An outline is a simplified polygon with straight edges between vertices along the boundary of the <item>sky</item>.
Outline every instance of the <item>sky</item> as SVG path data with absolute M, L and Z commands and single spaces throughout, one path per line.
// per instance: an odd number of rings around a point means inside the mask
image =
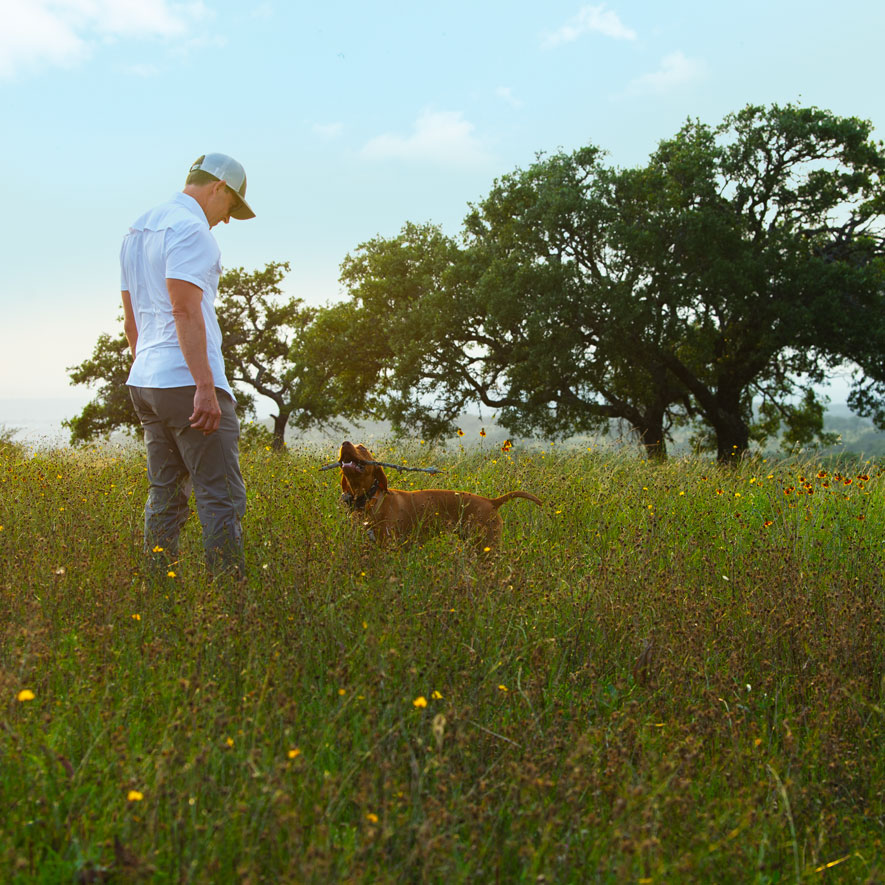
M 816 0 L 747 0 L 743 2 L 634 0 L 586 4 L 576 0 L 448 0 L 444 2 L 238 2 L 214 0 L 0 0 L 0 177 L 5 206 L 0 221 L 0 398 L 91 397 L 86 388 L 70 388 L 67 368 L 89 357 L 99 333 L 120 330 L 119 247 L 130 221 L 182 188 L 188 168 L 201 153 L 225 152 L 244 164 L 255 219 L 215 227 L 224 267 L 262 268 L 271 260 L 291 263 L 284 290 L 317 306 L 346 297 L 337 277 L 343 257 L 374 236 L 395 236 L 407 221 L 436 223 L 457 235 L 470 204 L 484 198 L 496 178 L 532 163 L 537 155 L 595 144 L 619 167 L 638 165 L 689 117 L 713 124 L 745 105 L 795 102 L 873 121 L 876 139 L 885 138 L 881 37 L 885 30 L 883 0 L 845 0 L 836 6 Z

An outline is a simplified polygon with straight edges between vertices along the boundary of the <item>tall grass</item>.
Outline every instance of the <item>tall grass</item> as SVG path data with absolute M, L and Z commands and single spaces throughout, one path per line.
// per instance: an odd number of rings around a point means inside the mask
M 389 472 L 396 487 L 443 485 L 493 495 L 521 487 L 545 500 L 543 510 L 521 500 L 506 504 L 503 548 L 490 556 L 447 534 L 394 551 L 379 551 L 338 505 L 337 476 L 316 470 L 334 452 L 249 450 L 242 457 L 248 489 L 246 587 L 207 582 L 195 517 L 185 527 L 181 557 L 162 578 L 143 576 L 139 550 L 146 481 L 143 455 L 136 451 L 50 451 L 27 457 L 14 446 L 0 447 L 0 862 L 6 881 L 307 882 L 876 882 L 885 877 L 885 785 L 884 477 L 874 464 L 749 461 L 728 470 L 695 458 L 654 464 L 598 451 L 435 451 L 391 444 L 374 447 L 377 458 L 446 467 L 443 479 Z

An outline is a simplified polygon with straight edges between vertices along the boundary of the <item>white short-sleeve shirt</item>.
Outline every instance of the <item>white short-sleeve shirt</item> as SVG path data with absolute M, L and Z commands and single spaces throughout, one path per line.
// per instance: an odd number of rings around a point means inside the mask
M 166 279 L 184 280 L 201 288 L 203 293 L 201 306 L 206 332 L 208 358 L 215 386 L 233 394 L 225 373 L 221 349 L 221 335 L 214 306 L 221 269 L 219 249 L 202 208 L 194 198 L 184 193 L 176 193 L 169 201 L 145 213 L 132 224 L 121 247 L 121 289 L 129 292 L 138 333 L 135 358 L 127 382 L 131 386 L 161 388 L 191 386 L 195 383 L 179 345 Z

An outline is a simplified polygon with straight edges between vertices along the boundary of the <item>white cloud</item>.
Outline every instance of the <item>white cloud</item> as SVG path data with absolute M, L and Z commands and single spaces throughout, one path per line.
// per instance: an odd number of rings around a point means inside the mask
M 46 58 L 54 64 L 66 66 L 78 62 L 88 54 L 88 48 L 81 38 L 64 22 L 39 3 L 17 3 L 13 1 L 3 3 L 2 10 L 3 26 L 0 30 L 0 77 L 11 77 L 22 67 L 28 67 Z
M 635 40 L 637 36 L 636 32 L 624 25 L 614 11 L 607 10 L 602 4 L 597 6 L 584 6 L 575 17 L 557 30 L 546 35 L 542 42 L 542 48 L 547 49 L 554 48 L 562 44 L 572 42 L 587 33 L 600 33 L 605 36 L 615 39 Z
M 463 118 L 462 112 L 453 111 L 436 111 L 424 110 L 417 120 L 412 133 L 406 136 L 393 133 L 382 134 L 370 140 L 363 148 L 362 154 L 369 159 L 395 159 L 449 166 L 474 167 L 483 165 L 488 162 L 489 156 L 482 142 L 474 134 L 474 125 Z
M 156 36 L 168 38 L 181 37 L 189 32 L 192 24 L 206 18 L 207 10 L 202 2 L 171 3 L 166 0 L 77 0 L 76 5 L 89 8 L 94 26 L 99 32 L 117 36 Z M 75 1 L 66 0 L 66 5 Z
M 311 130 L 316 134 L 324 138 L 330 139 L 338 137 L 343 132 L 343 124 L 340 122 L 335 122 L 326 124 L 314 123 Z
M 632 95 L 647 94 L 659 95 L 670 92 L 677 88 L 704 77 L 707 69 L 703 61 L 686 57 L 683 52 L 678 51 L 665 56 L 662 60 L 660 69 L 652 73 L 643 75 L 633 80 L 628 86 L 627 93 Z
M 496 88 L 496 95 L 512 107 L 517 109 L 523 106 L 524 102 L 514 96 L 510 87 L 502 87 L 504 86 Z
M 208 17 L 209 13 L 202 0 L 191 2 L 171 2 L 167 0 L 0 0 L 0 78 L 10 78 L 21 72 L 45 66 L 70 67 L 88 58 L 94 45 L 101 40 L 138 37 L 158 37 L 172 40 L 186 37 L 194 24 Z

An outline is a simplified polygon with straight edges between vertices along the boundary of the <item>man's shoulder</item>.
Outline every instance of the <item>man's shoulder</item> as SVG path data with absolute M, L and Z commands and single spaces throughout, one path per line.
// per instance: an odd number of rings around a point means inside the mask
M 176 195 L 166 201 L 157 205 L 140 216 L 130 227 L 130 231 L 142 231 L 146 230 L 157 231 L 173 229 L 180 234 L 187 235 L 204 231 L 209 234 L 208 225 L 204 219 L 200 219 L 188 206 L 179 201 Z

